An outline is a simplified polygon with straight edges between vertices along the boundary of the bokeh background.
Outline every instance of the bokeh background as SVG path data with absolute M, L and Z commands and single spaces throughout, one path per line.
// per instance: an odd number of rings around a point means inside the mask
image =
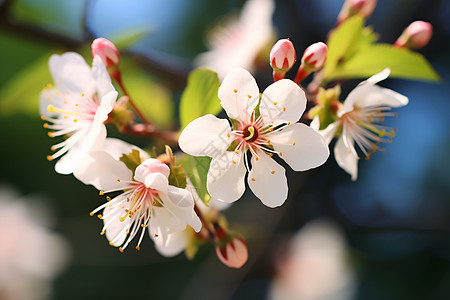
M 410 101 L 389 124 L 398 130 L 393 143 L 388 145 L 385 153 L 378 152 L 368 161 L 361 161 L 359 181 L 351 182 L 349 176 L 336 165 L 332 156 L 322 168 L 299 174 L 289 171 L 289 198 L 283 208 L 267 209 L 251 193 L 224 212 L 232 226 L 243 233 L 249 245 L 249 261 L 241 270 L 231 270 L 220 263 L 211 246 L 203 246 L 194 260 L 190 261 L 182 255 L 169 259 L 161 257 L 154 249 L 149 238 L 144 239 L 141 252 L 131 250 L 121 254 L 100 236 L 101 222 L 88 213 L 103 202 L 93 187 L 83 185 L 72 177 L 55 174 L 52 163 L 45 160 L 53 143 L 42 126 L 38 110 L 39 91 L 51 81 L 47 63 L 50 54 L 77 50 L 90 62 L 90 44 L 95 37 L 105 37 L 117 42 L 122 51 L 122 71 L 127 88 L 154 122 L 164 128 L 176 128 L 179 98 L 196 55 L 206 50 L 207 31 L 227 14 L 235 14 L 244 4 L 243 0 L 212 1 L 202 0 L 133 0 L 129 1 L 109 0 L 2 0 L 0 6 L 0 184 L 16 190 L 30 207 L 45 206 L 49 230 L 65 239 L 68 249 L 66 266 L 51 283 L 51 299 L 245 299 L 267 299 L 273 292 L 276 281 L 289 290 L 289 279 L 301 290 L 296 292 L 297 299 L 349 299 L 376 300 L 450 299 L 450 85 L 450 2 L 445 0 L 379 0 L 374 14 L 368 21 L 380 35 L 380 41 L 393 43 L 407 25 L 414 20 L 424 20 L 433 23 L 434 35 L 429 45 L 420 50 L 442 77 L 441 84 L 389 79 L 381 84 L 410 97 Z M 309 44 L 325 40 L 328 30 L 333 27 L 343 1 L 333 0 L 278 0 L 272 20 L 278 38 L 290 37 L 300 55 Z M 271 82 L 271 70 L 268 62 L 254 71 L 262 89 Z M 108 133 L 143 147 L 152 141 L 121 135 L 111 126 Z M 344 86 L 344 94 L 359 81 L 353 81 Z M 33 249 L 36 245 L 25 240 L 23 246 Z M 277 296 L 280 300 L 293 298 Z M 162 145 L 154 144 L 161 151 Z

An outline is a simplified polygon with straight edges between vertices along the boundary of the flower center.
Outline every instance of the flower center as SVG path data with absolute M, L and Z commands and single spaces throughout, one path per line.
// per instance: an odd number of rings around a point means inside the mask
M 250 143 L 254 141 L 258 138 L 258 131 L 251 125 L 247 127 L 243 130 L 243 137 L 246 142 Z

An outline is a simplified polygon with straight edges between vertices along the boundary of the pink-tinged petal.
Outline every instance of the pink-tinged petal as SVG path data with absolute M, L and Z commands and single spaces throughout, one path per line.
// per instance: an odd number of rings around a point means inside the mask
M 276 124 L 285 123 L 289 122 L 294 123 L 299 120 L 305 110 L 307 101 L 305 94 L 301 88 L 291 80 L 283 79 L 270 85 L 263 93 L 260 106 L 260 112 L 262 117 L 266 124 L 270 124 L 272 122 Z
M 259 101 L 259 89 L 255 80 L 249 72 L 241 68 L 237 68 L 230 71 L 225 77 L 218 91 L 218 96 L 221 101 L 221 104 L 229 117 L 235 119 L 243 121 L 247 121 L 255 108 Z
M 170 257 L 175 256 L 182 252 L 186 248 L 187 242 L 187 233 L 183 231 L 168 234 L 167 239 L 165 244 L 162 243 L 162 239 L 158 238 L 153 235 L 150 236 L 154 242 L 156 250 L 162 255 L 166 257 Z
M 105 113 L 108 114 L 113 110 L 118 94 L 115 90 L 113 90 L 104 95 L 101 99 L 101 106 Z
M 234 238 L 230 243 L 226 244 L 225 249 L 220 249 L 222 248 L 216 246 L 216 254 L 220 261 L 229 267 L 234 268 L 240 268 L 247 262 L 248 258 L 248 251 L 247 246 L 245 242 L 242 238 Z
M 135 179 L 141 182 L 145 182 L 148 175 L 157 173 L 163 175 L 167 179 L 170 173 L 170 169 L 167 165 L 156 159 L 150 158 L 141 163 L 136 169 L 135 174 Z
M 101 150 L 106 152 L 111 155 L 114 159 L 119 161 L 123 154 L 128 154 L 134 150 L 138 150 L 140 153 L 141 161 L 144 161 L 150 158 L 150 157 L 145 151 L 134 145 L 132 145 L 119 139 L 113 138 L 106 138 L 106 139 L 101 149 Z
M 234 152 L 226 151 L 221 155 L 213 158 L 211 162 L 207 177 L 207 188 L 209 193 L 212 197 L 225 202 L 233 202 L 239 199 L 243 194 L 245 190 L 245 185 L 244 178 L 247 170 L 246 170 L 243 159 L 243 153 L 237 154 Z
M 247 179 L 249 186 L 254 194 L 261 200 L 264 205 L 272 208 L 280 206 L 285 202 L 288 192 L 287 180 L 285 174 L 285 169 L 270 157 L 261 151 L 257 151 L 258 158 L 254 155 L 251 160 L 252 164 L 252 168 Z
M 115 159 L 107 153 L 103 151 L 94 151 L 85 156 L 84 159 L 78 162 L 74 171 L 73 174 L 77 179 L 87 185 L 92 185 L 99 190 L 110 190 L 120 188 L 126 185 L 116 179 L 128 181 L 132 179 L 132 171 L 128 169 L 124 163 Z
M 130 226 L 131 218 L 125 218 L 124 222 L 119 219 L 124 215 L 123 210 L 120 209 L 121 205 L 111 208 L 108 206 L 106 206 L 103 212 L 103 218 L 104 224 L 108 224 L 105 235 L 109 242 L 113 242 L 113 246 L 117 247 L 123 244 L 128 235 L 127 236 L 127 231 Z
M 354 182 L 357 178 L 358 172 L 357 166 L 358 162 L 358 158 L 353 154 L 351 150 L 346 147 L 344 143 L 344 138 L 343 140 L 342 135 L 337 141 L 334 149 L 334 153 L 336 161 L 341 168 L 351 175 L 351 178 Z
M 194 210 L 194 202 L 192 194 L 188 191 L 184 189 L 178 188 L 173 186 L 169 186 L 167 196 L 168 197 L 163 199 L 165 208 L 178 218 L 179 218 L 189 225 L 198 233 L 203 225 Z
M 270 137 L 274 150 L 278 152 L 280 157 L 286 161 L 294 171 L 303 171 L 320 166 L 329 158 L 329 149 L 326 141 L 318 132 L 306 125 L 301 123 L 296 123 L 286 127 L 278 132 L 274 132 Z
M 82 56 L 74 52 L 68 52 L 61 55 L 53 54 L 49 60 L 49 66 L 50 72 L 58 89 L 63 92 L 66 93 L 66 92 L 80 94 L 84 93 L 91 98 L 94 94 L 96 90 L 96 82 L 94 79 L 90 68 Z
M 188 124 L 179 137 L 179 145 L 182 151 L 193 156 L 207 156 L 214 157 L 226 151 L 232 141 L 230 133 L 231 133 L 230 125 L 226 119 L 220 119 L 210 114 L 209 114 L 194 120 Z
M 110 92 L 115 90 L 112 84 L 111 85 L 111 80 L 108 72 L 105 66 L 100 57 L 96 55 L 93 60 L 92 67 L 92 76 L 96 83 L 96 86 L 98 95 L 97 95 L 100 100 L 104 95 L 105 95 Z
M 149 188 L 165 193 L 167 192 L 168 184 L 168 178 L 162 174 L 160 173 L 151 173 L 146 176 L 144 182 L 143 182 L 147 188 Z

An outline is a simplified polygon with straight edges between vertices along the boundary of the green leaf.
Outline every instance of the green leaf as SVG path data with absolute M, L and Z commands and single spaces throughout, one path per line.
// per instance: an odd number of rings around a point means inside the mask
M 182 166 L 171 166 L 168 180 L 170 185 L 180 188 L 186 188 L 187 184 L 186 174 L 185 174 Z
M 193 186 L 194 186 L 201 200 L 207 205 L 211 197 L 207 191 L 207 184 L 206 186 L 207 174 L 209 169 L 211 158 L 209 157 L 201 157 L 187 156 L 183 162 L 183 166 L 186 173 Z
M 326 80 L 346 79 L 347 78 L 369 77 L 381 71 L 388 66 L 391 70 L 391 77 L 428 80 L 433 81 L 439 81 L 440 77 L 426 59 L 425 57 L 420 54 L 407 49 L 399 49 L 387 44 L 376 44 L 359 51 L 348 60 L 335 69 L 332 73 L 327 74 Z
M 181 96 L 180 105 L 180 118 L 181 128 L 184 128 L 188 123 L 197 118 L 207 114 L 211 114 L 215 115 L 220 112 L 222 108 L 218 96 L 218 89 L 220 85 L 217 73 L 208 69 L 198 69 L 191 72 L 189 76 L 186 88 Z
M 136 169 L 142 162 L 141 160 L 140 153 L 138 150 L 134 149 L 128 154 L 124 154 L 120 157 L 120 161 L 124 162 L 128 169 L 129 169 L 133 172 L 133 176 Z
M 364 19 L 361 15 L 357 15 L 351 18 L 350 18 L 344 22 L 331 33 L 327 44 L 328 48 L 327 58 L 324 69 L 326 75 L 331 74 L 340 62 L 345 61 L 351 53 L 355 51 L 356 46 L 363 46 L 363 41 L 371 43 L 371 39 L 367 38 L 367 34 L 363 34 Z M 366 39 L 361 39 L 364 35 Z

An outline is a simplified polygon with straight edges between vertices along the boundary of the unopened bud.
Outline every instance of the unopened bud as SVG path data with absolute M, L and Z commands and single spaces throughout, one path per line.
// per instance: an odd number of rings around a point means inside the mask
M 270 52 L 270 63 L 273 69 L 286 72 L 291 69 L 294 64 L 296 60 L 296 54 L 295 49 L 293 44 L 290 40 L 286 39 L 281 39 L 275 43 Z
M 421 48 L 428 44 L 432 36 L 433 28 L 431 24 L 427 22 L 421 21 L 415 21 L 408 26 L 394 44 L 395 47 L 400 48 L 407 48 L 416 49 Z
M 119 52 L 115 46 L 112 42 L 104 38 L 98 38 L 93 41 L 93 42 L 91 46 L 93 58 L 95 55 L 99 55 L 106 67 L 110 67 L 114 66 L 118 64 L 120 60 L 120 56 Z
M 377 0 L 346 0 L 338 16 L 337 20 L 337 24 L 339 24 L 351 17 L 358 14 L 362 15 L 365 19 L 371 16 L 377 4 Z
M 229 267 L 234 268 L 240 268 L 247 262 L 248 258 L 248 251 L 247 246 L 243 238 L 239 237 L 235 237 L 229 241 L 229 242 L 222 246 L 216 245 L 216 255 L 223 263 Z
M 328 49 L 326 44 L 322 42 L 318 42 L 309 46 L 304 52 L 302 58 L 302 62 L 300 66 L 295 79 L 294 82 L 299 83 L 311 73 L 317 70 L 323 66 L 326 60 L 327 56 Z

